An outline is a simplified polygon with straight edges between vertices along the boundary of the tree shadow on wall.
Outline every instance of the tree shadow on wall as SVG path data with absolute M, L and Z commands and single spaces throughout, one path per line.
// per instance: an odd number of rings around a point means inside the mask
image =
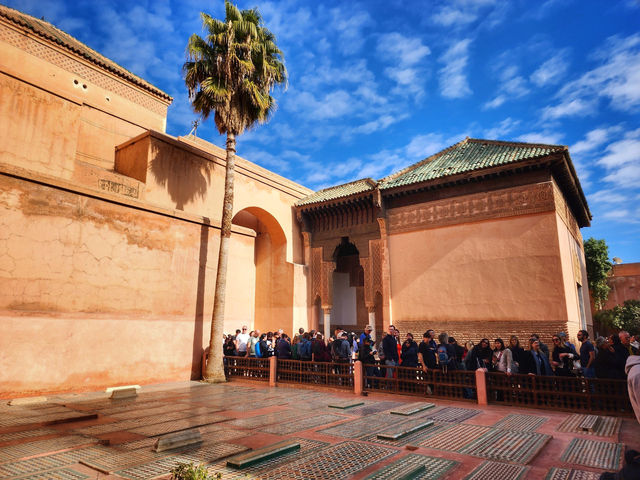
M 152 146 L 150 170 L 157 184 L 165 188 L 175 206 L 176 210 L 184 211 L 185 206 L 194 201 L 204 199 L 211 185 L 211 178 L 214 166 L 213 162 L 163 144 L 162 148 Z M 200 379 L 202 366 L 204 321 L 205 289 L 209 241 L 209 235 L 212 227 L 209 218 L 203 217 L 200 229 L 200 240 L 195 312 L 194 318 L 191 375 L 192 380 Z M 203 215 L 203 211 L 191 211 L 197 215 Z
M 165 187 L 175 205 L 175 209 L 183 211 L 186 204 L 205 197 L 211 183 L 211 174 L 213 170 L 213 162 L 169 146 L 162 148 L 152 145 L 150 169 L 158 185 Z

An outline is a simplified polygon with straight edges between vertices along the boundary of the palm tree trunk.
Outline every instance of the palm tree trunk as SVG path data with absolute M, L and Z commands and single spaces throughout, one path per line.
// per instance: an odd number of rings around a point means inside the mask
M 226 283 L 228 256 L 230 242 L 233 211 L 234 183 L 234 171 L 236 144 L 235 134 L 227 132 L 226 155 L 225 188 L 221 224 L 220 241 L 215 289 L 214 306 L 212 317 L 211 333 L 209 347 L 209 359 L 206 367 L 204 380 L 210 383 L 217 383 L 226 381 L 224 371 L 222 341 L 224 322 Z

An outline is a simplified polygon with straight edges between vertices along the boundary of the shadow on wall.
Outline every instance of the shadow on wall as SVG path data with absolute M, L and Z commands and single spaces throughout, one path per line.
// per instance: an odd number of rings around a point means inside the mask
M 200 243 L 199 263 L 196 298 L 196 305 L 194 322 L 191 375 L 191 380 L 199 380 L 201 376 L 203 349 L 204 310 L 205 292 L 205 283 L 208 253 L 208 241 L 210 229 L 210 220 L 205 217 L 201 226 Z
M 152 145 L 150 169 L 159 185 L 166 188 L 177 210 L 184 210 L 185 205 L 195 200 L 205 198 L 211 183 L 211 173 L 213 169 L 213 163 L 174 148 L 162 148 Z

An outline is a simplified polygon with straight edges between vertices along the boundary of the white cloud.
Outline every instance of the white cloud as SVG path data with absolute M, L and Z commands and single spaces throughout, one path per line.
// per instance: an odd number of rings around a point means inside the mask
M 597 98 L 608 99 L 611 107 L 621 111 L 634 112 L 640 105 L 640 33 L 624 38 L 615 36 L 608 39 L 604 47 L 595 52 L 593 58 L 601 62 L 599 66 L 585 73 L 578 79 L 565 85 L 559 92 L 557 97 L 562 99 L 560 105 L 553 107 L 548 107 L 543 110 L 543 118 L 555 118 L 572 115 L 593 113 L 597 107 Z
M 550 106 L 543 109 L 542 116 L 543 120 L 556 119 L 563 117 L 591 115 L 595 113 L 596 107 L 595 102 L 591 101 L 583 100 L 579 98 L 576 98 L 567 100 L 553 107 Z
M 465 11 L 451 6 L 442 6 L 432 17 L 432 21 L 437 24 L 447 27 L 454 25 L 466 25 L 475 21 L 478 15 L 469 11 Z
M 511 52 L 506 52 L 501 59 L 500 58 L 492 68 L 497 72 L 498 80 L 498 90 L 497 94 L 492 100 L 488 101 L 483 105 L 483 109 L 493 109 L 498 107 L 505 103 L 508 99 L 517 99 L 525 96 L 531 92 L 524 77 L 520 75 L 518 66 L 509 62 L 507 58 Z
M 408 114 L 401 114 L 396 116 L 388 115 L 383 115 L 375 119 L 364 124 L 358 126 L 352 129 L 348 134 L 369 134 L 377 131 L 386 129 L 391 125 L 403 119 L 407 118 Z
M 530 81 L 539 87 L 559 83 L 561 79 L 565 76 L 568 69 L 568 62 L 567 58 L 568 54 L 568 50 L 563 50 L 547 60 L 536 70 L 530 75 Z
M 374 23 L 369 13 L 363 10 L 357 11 L 346 11 L 349 9 L 340 7 L 342 8 L 335 8 L 330 11 L 331 18 L 330 25 L 337 33 L 339 37 L 338 48 L 345 54 L 349 55 L 358 52 L 364 44 L 366 37 L 363 32 L 365 28 L 373 25 Z
M 520 124 L 520 120 L 515 120 L 509 117 L 500 122 L 498 125 L 492 128 L 485 130 L 483 134 L 484 138 L 491 139 L 503 139 L 511 132 Z
M 432 133 L 428 134 L 418 135 L 412 138 L 408 145 L 404 149 L 405 153 L 409 160 L 408 165 L 434 154 L 450 145 L 449 140 L 445 140 L 441 134 L 435 134 Z
M 582 154 L 591 152 L 599 147 L 608 141 L 612 134 L 619 132 L 621 128 L 616 126 L 617 127 L 603 128 L 597 128 L 588 132 L 587 133 L 585 139 L 575 143 L 570 149 L 571 154 Z
M 423 44 L 421 39 L 414 37 L 409 37 L 397 32 L 383 34 L 378 38 L 377 49 L 378 54 L 384 58 L 390 59 L 391 58 L 397 59 L 397 64 L 404 67 L 412 66 L 420 62 L 425 57 L 431 53 L 429 47 Z
M 483 105 L 483 109 L 492 109 L 497 108 L 506 102 L 506 98 L 504 95 L 500 94 L 493 99 L 487 102 Z
M 597 162 L 609 169 L 616 168 L 630 164 L 638 164 L 640 157 L 640 128 L 626 133 L 623 139 L 609 144 L 606 149 L 606 154 Z
M 455 43 L 440 57 L 440 61 L 446 65 L 439 71 L 440 75 L 440 90 L 443 97 L 450 98 L 461 98 L 470 95 L 472 92 L 468 84 L 465 70 L 468 60 L 468 50 L 471 40 L 465 39 Z
M 523 142 L 538 144 L 561 145 L 562 135 L 563 134 L 555 132 L 531 132 L 531 133 L 521 135 L 516 139 Z
M 613 204 L 618 203 L 622 204 L 629 200 L 627 196 L 620 193 L 609 190 L 601 190 L 593 194 L 588 195 L 588 199 L 590 203 L 605 204 Z
M 351 95 L 344 90 L 337 90 L 326 94 L 321 98 L 317 98 L 310 92 L 305 91 L 301 92 L 294 92 L 290 91 L 287 98 L 287 102 L 291 110 L 304 113 L 309 118 L 316 120 L 325 120 L 343 116 L 351 112 L 353 108 L 353 101 Z

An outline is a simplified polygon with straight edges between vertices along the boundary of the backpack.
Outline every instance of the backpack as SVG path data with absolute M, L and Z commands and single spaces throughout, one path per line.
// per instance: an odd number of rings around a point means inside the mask
M 445 345 L 439 345 L 436 350 L 439 364 L 444 366 L 449 364 L 450 360 L 447 349 Z
M 257 358 L 261 358 L 262 356 L 260 349 L 260 342 L 257 342 L 255 345 L 255 354 Z
M 301 360 L 310 360 L 312 357 L 311 341 L 305 339 L 298 344 L 299 346 L 299 356 Z

